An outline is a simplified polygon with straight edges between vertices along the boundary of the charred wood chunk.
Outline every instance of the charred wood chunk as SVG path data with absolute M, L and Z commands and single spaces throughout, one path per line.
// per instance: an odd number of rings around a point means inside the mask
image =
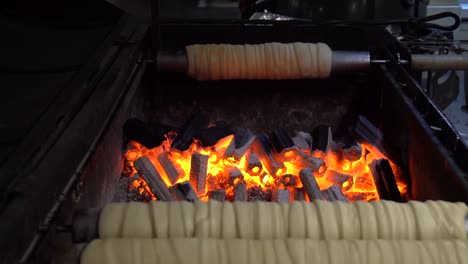
M 286 189 L 276 189 L 278 190 L 274 190 L 272 194 L 272 200 L 273 202 L 277 202 L 288 203 L 290 198 L 290 191 Z
M 208 192 L 208 196 L 210 200 L 223 201 L 225 201 L 226 197 L 226 193 L 224 189 L 218 189 L 216 190 L 212 190 Z
M 170 186 L 170 190 L 178 200 L 184 200 L 192 202 L 200 200 L 198 198 L 198 197 L 189 181 L 183 181 L 185 182 L 178 183 L 171 187 Z
M 363 149 L 360 143 L 350 136 L 345 136 L 347 137 L 340 138 L 333 142 L 332 147 L 333 151 L 340 159 L 344 159 L 349 161 L 352 162 L 359 160 L 361 158 Z
M 304 138 L 300 136 L 297 136 L 292 138 L 293 141 L 295 146 L 301 151 L 306 151 L 311 149 L 309 148 L 311 148 L 309 144 Z
M 199 140 L 202 145 L 207 147 L 215 145 L 218 141 L 230 135 L 234 134 L 234 129 L 230 127 L 225 124 L 219 122 L 214 126 L 208 128 L 202 129 L 201 129 L 195 132 L 194 137 L 195 139 Z
M 345 174 L 332 170 L 328 169 L 325 173 L 324 176 L 326 180 L 343 188 L 345 191 L 350 189 L 353 185 L 353 177 L 349 175 Z
M 236 167 L 230 167 L 227 169 L 228 175 L 228 180 L 230 185 L 234 185 L 238 182 L 243 180 L 243 175 L 241 171 Z
M 173 163 L 169 158 L 169 152 L 163 152 L 159 154 L 157 158 L 159 162 L 168 176 L 172 184 L 174 184 L 179 178 L 182 174 L 176 167 Z
M 177 150 L 181 152 L 186 150 L 189 148 L 193 141 L 194 136 L 197 131 L 207 127 L 209 124 L 209 119 L 207 115 L 203 112 L 199 112 L 192 116 L 186 123 L 183 127 L 180 132 L 175 138 L 171 145 L 171 149 Z
M 299 175 L 302 183 L 304 187 L 303 187 L 305 191 L 308 196 L 310 201 L 317 200 L 323 200 L 323 197 L 319 187 L 314 176 L 314 175 L 310 169 L 306 168 L 300 171 Z
M 253 152 L 250 152 L 250 153 L 247 160 L 247 172 L 252 175 L 260 175 L 261 172 L 263 168 L 263 166 L 260 160 L 257 155 Z
M 235 185 L 234 190 L 234 201 L 243 201 L 243 202 L 247 201 L 247 192 L 246 183 L 244 182 L 239 182 Z
M 234 138 L 231 143 L 226 150 L 224 154 L 225 157 L 232 157 L 236 160 L 240 160 L 244 155 L 255 139 L 255 135 L 248 129 L 236 129 L 234 134 Z
M 322 193 L 326 200 L 331 202 L 333 201 L 337 201 L 348 202 L 347 198 L 346 197 L 339 186 L 335 184 L 329 188 L 323 191 L 322 192 Z
M 305 193 L 303 188 L 294 188 L 294 200 L 297 201 L 305 201 Z
M 166 125 L 158 123 L 150 123 L 148 124 L 136 118 L 134 118 L 126 121 L 123 127 L 123 133 L 127 140 L 132 140 L 137 142 L 150 149 L 158 146 L 162 144 L 165 139 L 166 134 L 172 131 L 176 131 L 177 129 L 173 127 Z
M 165 201 L 173 201 L 175 200 L 171 193 L 154 166 L 150 160 L 147 156 L 142 156 L 134 162 L 135 167 L 138 172 L 148 185 L 151 191 L 155 196 L 158 200 Z
M 297 177 L 291 174 L 285 174 L 285 175 L 281 177 L 281 183 L 284 184 L 282 185 L 287 187 L 292 186 L 296 186 L 298 182 Z
M 284 160 L 288 161 L 294 158 L 295 148 L 294 142 L 293 141 L 285 129 L 281 128 L 276 128 L 278 129 L 274 129 L 270 138 L 271 144 L 273 145 L 274 149 Z
M 252 148 L 253 150 L 258 156 L 262 161 L 264 166 L 271 175 L 276 176 L 279 170 L 284 169 L 284 164 L 277 159 L 274 154 L 267 136 L 263 134 L 258 136 L 254 142 L 253 141 Z
M 318 176 L 322 176 L 323 174 L 327 169 L 327 167 L 323 159 L 317 158 L 306 154 L 302 152 L 298 152 L 298 156 L 296 158 L 294 162 L 295 165 L 304 168 L 309 168 L 314 172 L 316 172 Z
M 369 166 L 374 179 L 374 182 L 378 193 L 381 200 L 391 200 L 401 202 L 402 200 L 400 192 L 399 192 L 395 177 L 392 170 L 390 163 L 387 159 L 381 159 L 375 160 Z
M 205 189 L 207 170 L 209 156 L 208 155 L 204 155 L 197 152 L 193 152 L 191 159 L 190 180 L 190 181 L 196 192 L 196 193 L 200 194 L 204 193 Z
M 262 190 L 262 188 L 260 187 L 253 187 L 247 190 L 247 201 L 271 201 L 272 199 L 272 195 L 271 190 Z
M 312 133 L 312 146 L 311 150 L 314 151 L 320 151 L 324 153 L 327 153 L 331 148 L 332 140 L 332 136 L 331 127 L 321 125 L 323 126 L 319 126 L 315 127 Z

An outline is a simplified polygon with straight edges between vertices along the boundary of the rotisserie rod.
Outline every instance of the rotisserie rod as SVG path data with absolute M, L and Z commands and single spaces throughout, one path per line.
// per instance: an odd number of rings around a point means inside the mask
M 195 79 L 204 80 L 251 79 L 291 79 L 314 78 L 327 78 L 332 73 L 363 71 L 369 69 L 372 64 L 385 64 L 389 60 L 372 59 L 369 51 L 333 51 L 324 43 L 297 43 L 270 43 L 251 45 L 209 44 L 187 46 L 185 50 L 174 53 L 160 52 L 157 57 L 157 69 L 162 72 L 184 72 Z M 441 55 L 425 54 L 412 54 L 408 60 L 400 60 L 399 64 L 409 64 L 411 69 L 419 71 L 426 70 L 468 70 L 468 55 L 450 54 Z
M 98 233 L 87 240 L 98 237 L 103 239 L 128 237 L 149 238 L 204 237 L 225 239 L 230 238 L 253 239 L 274 239 L 295 238 L 319 240 L 328 239 L 363 239 L 368 240 L 377 239 L 406 240 L 467 239 L 467 232 L 465 225 L 465 217 L 468 212 L 467 204 L 438 201 L 399 203 L 388 201 L 360 202 L 351 203 L 316 201 L 312 202 L 273 203 L 265 202 L 221 202 L 215 201 L 190 203 L 186 202 L 114 203 L 106 205 L 99 214 L 99 221 L 86 219 L 86 214 L 80 214 L 81 218 L 74 218 L 74 225 L 86 232 L 97 229 Z M 98 223 L 98 228 L 86 227 L 93 223 Z M 78 228 L 72 232 L 82 232 Z M 84 237 L 78 234 L 74 237 Z M 97 217 L 95 213 L 91 217 Z

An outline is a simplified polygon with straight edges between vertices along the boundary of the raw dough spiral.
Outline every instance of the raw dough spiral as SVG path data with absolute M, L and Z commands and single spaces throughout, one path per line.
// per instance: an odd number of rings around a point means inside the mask
M 192 238 L 190 239 L 119 239 L 95 240 L 86 247 L 81 258 L 81 264 L 160 264 L 204 264 L 208 263 L 269 264 L 304 264 L 308 263 L 339 264 L 383 263 L 388 264 L 412 264 L 416 263 L 433 264 L 468 264 L 468 241 L 456 240 L 415 241 L 401 240 L 360 240 L 321 241 L 298 239 L 270 240 L 254 240 L 232 239 L 223 240 Z
M 359 239 L 370 240 L 377 239 L 410 240 L 467 239 L 464 218 L 468 211 L 467 204 L 438 201 L 399 203 L 388 201 L 362 202 L 350 203 L 317 201 L 311 203 L 305 202 L 280 203 L 258 202 L 219 202 L 215 201 L 190 203 L 184 202 L 118 203 L 109 204 L 103 208 L 99 222 L 99 238 L 188 238 L 192 237 L 226 239 L 236 238 L 249 239 L 275 239 L 296 238 L 317 240 L 332 239 Z
M 298 43 L 270 43 L 255 45 L 239 45 L 221 44 L 191 45 L 186 47 L 186 51 L 188 62 L 188 74 L 192 77 L 198 80 L 220 80 L 243 79 L 276 79 L 325 78 L 329 77 L 331 70 L 332 56 L 332 52 L 328 45 L 323 43 Z

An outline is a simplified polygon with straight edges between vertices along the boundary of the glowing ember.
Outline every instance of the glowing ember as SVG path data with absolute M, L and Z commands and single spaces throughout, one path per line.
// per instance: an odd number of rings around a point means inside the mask
M 261 165 L 249 168 L 247 160 L 252 150 L 247 151 L 240 160 L 236 160 L 232 157 L 225 157 L 224 153 L 235 136 L 231 135 L 220 140 L 213 147 L 202 147 L 200 143 L 195 140 L 187 151 L 181 152 L 170 149 L 173 137 L 168 136 L 161 146 L 149 150 L 136 142 L 131 142 L 131 146 L 125 155 L 127 165 L 125 169 L 128 175 L 134 175 L 136 171 L 133 166 L 133 162 L 144 154 L 150 159 L 168 187 L 178 183 L 190 180 L 191 158 L 194 151 L 209 156 L 205 192 L 198 195 L 201 200 L 208 200 L 208 191 L 224 189 L 228 198 L 233 197 L 234 185 L 241 181 L 246 183 L 247 189 L 258 188 L 264 191 L 270 191 L 278 189 L 289 189 L 293 193 L 294 188 L 302 188 L 301 180 L 293 180 L 299 175 L 299 171 L 304 168 L 304 163 L 299 161 L 300 157 L 299 150 L 289 150 L 282 155 L 277 155 L 277 159 L 282 159 L 284 167 L 280 169 L 273 176 L 267 171 L 264 160 L 260 160 Z M 363 200 L 370 201 L 379 199 L 373 179 L 368 165 L 375 159 L 380 157 L 376 157 L 364 150 L 360 159 L 352 162 L 340 158 L 332 152 L 325 155 L 319 152 L 308 154 L 306 150 L 302 155 L 323 159 L 327 166 L 320 167 L 318 172 L 314 173 L 317 183 L 322 191 L 338 183 L 324 176 L 326 169 L 348 177 L 348 179 L 338 184 L 342 191 L 349 201 Z M 157 157 L 164 152 L 168 152 L 168 158 L 181 175 L 173 184 Z M 141 193 L 146 192 L 154 200 L 156 199 L 143 179 L 139 178 L 132 181 L 129 188 L 135 188 Z M 391 164 L 397 179 L 397 184 L 401 194 L 405 194 L 407 190 L 406 184 L 399 180 L 399 171 L 395 165 Z M 238 168 L 242 177 L 229 180 L 229 168 Z M 287 175 L 287 180 L 281 180 Z

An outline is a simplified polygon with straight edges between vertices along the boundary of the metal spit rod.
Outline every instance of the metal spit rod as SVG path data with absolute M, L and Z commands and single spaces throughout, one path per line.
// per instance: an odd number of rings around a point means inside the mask
M 415 54 L 411 56 L 410 62 L 406 61 L 400 61 L 400 63 L 405 64 L 410 63 L 411 69 L 419 71 L 428 70 L 468 70 L 468 55 L 447 54 L 445 55 Z M 372 59 L 369 51 L 333 51 L 332 56 L 332 73 L 339 73 L 361 71 L 368 70 L 372 64 L 383 64 L 388 63 L 388 60 L 376 60 Z M 159 52 L 157 59 L 157 69 L 161 72 L 186 72 L 188 67 L 188 62 L 185 52 L 170 53 L 166 52 Z

